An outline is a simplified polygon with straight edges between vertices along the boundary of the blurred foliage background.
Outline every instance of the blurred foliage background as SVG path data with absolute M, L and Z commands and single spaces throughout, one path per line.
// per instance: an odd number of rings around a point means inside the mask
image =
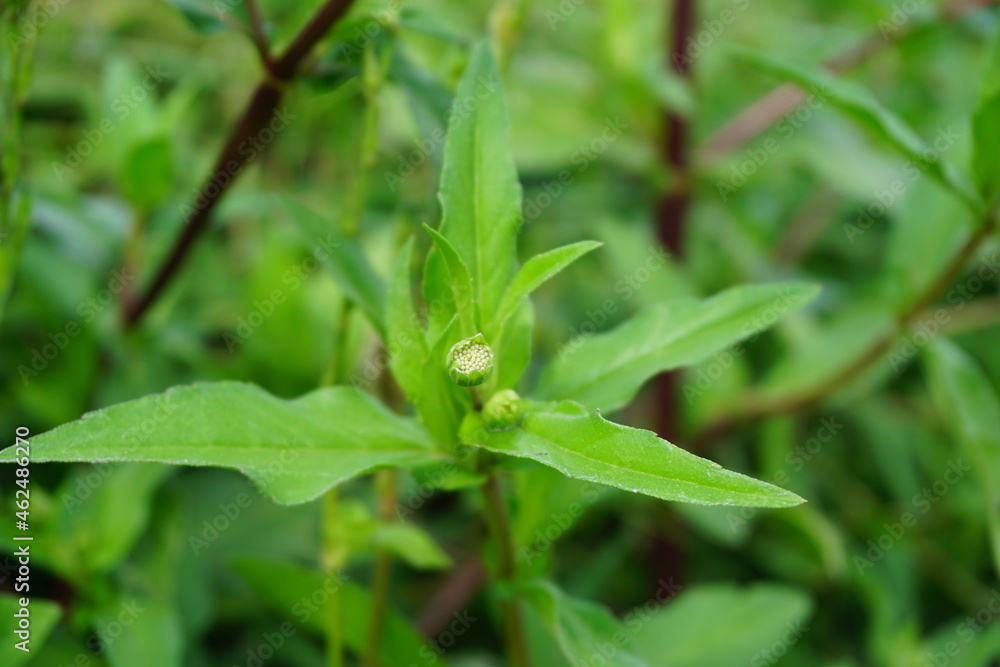
M 4 101 L 4 208 L 31 214 L 4 233 L 7 304 L 0 329 L 0 434 L 27 425 L 34 434 L 77 418 L 85 411 L 198 380 L 240 379 L 289 398 L 316 388 L 330 365 L 344 298 L 276 197 L 291 197 L 330 217 L 350 217 L 384 276 L 402 239 L 438 219 L 437 188 L 446 111 L 473 42 L 491 35 L 503 62 L 515 153 L 526 195 L 522 257 L 589 237 L 607 244 L 537 292 L 536 369 L 576 337 L 611 328 L 640 307 L 683 295 L 708 295 L 734 284 L 796 278 L 823 284 L 820 301 L 748 344 L 648 387 L 626 418 L 725 465 L 794 490 L 810 502 L 790 511 L 752 511 L 667 505 L 534 470 L 523 484 L 514 529 L 532 567 L 550 570 L 568 592 L 601 601 L 638 628 L 636 640 L 662 646 L 663 665 L 983 666 L 1000 664 L 1000 594 L 987 529 L 1000 458 L 970 459 L 946 401 L 934 400 L 933 367 L 918 362 L 931 340 L 948 336 L 986 380 L 973 393 L 993 425 L 1000 370 L 997 240 L 945 185 L 907 161 L 818 87 L 798 97 L 760 56 L 815 69 L 825 62 L 892 111 L 950 163 L 966 169 L 975 148 L 969 117 L 980 102 L 998 16 L 993 3 L 849 0 L 838 4 L 697 0 L 678 40 L 678 4 L 640 0 L 355 3 L 284 93 L 282 125 L 257 145 L 182 268 L 137 327 L 123 325 L 123 305 L 141 295 L 176 239 L 228 134 L 263 74 L 245 6 L 235 0 L 53 1 L 32 3 L 19 23 L 9 2 Z M 32 595 L 56 601 L 35 614 L 36 632 L 49 636 L 27 665 L 141 665 L 322 664 L 322 636 L 288 591 L 317 563 L 319 507 L 274 505 L 234 471 L 173 468 L 48 465 L 32 468 L 36 543 Z M 418 481 L 407 477 L 402 495 L 457 568 L 395 569 L 392 603 L 437 642 L 451 622 L 446 591 L 462 590 L 460 608 L 479 620 L 492 614 L 477 561 L 483 535 L 462 500 L 418 496 Z M 384 355 L 364 320 L 353 317 L 338 373 L 361 383 L 384 369 Z M 450 639 L 443 656 L 452 665 L 500 665 L 491 623 L 474 622 Z M 267 41 L 287 45 L 321 3 L 261 1 Z M 370 488 L 354 482 L 343 493 L 360 526 L 374 512 Z M 268 660 L 258 649 L 288 619 L 301 622 Z M 361 588 L 370 576 L 370 559 L 361 547 L 347 574 Z M 15 56 L 31 44 L 30 80 L 18 75 Z M 974 236 L 979 245 L 949 274 L 949 265 Z M 874 345 L 879 348 L 850 376 L 839 375 Z M 915 302 L 920 306 L 897 333 L 896 315 Z M 14 588 L 9 554 L 2 587 Z M 436 664 L 421 652 L 412 664 Z

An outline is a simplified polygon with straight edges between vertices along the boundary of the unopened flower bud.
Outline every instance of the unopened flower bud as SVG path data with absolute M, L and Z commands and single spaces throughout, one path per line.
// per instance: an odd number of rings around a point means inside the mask
M 493 371 L 493 352 L 481 333 L 456 343 L 449 351 L 446 363 L 450 377 L 457 385 L 470 387 L 479 385 L 485 382 Z
M 503 430 L 518 425 L 523 413 L 520 396 L 513 390 L 508 389 L 496 392 L 487 402 L 482 411 L 482 416 L 486 429 L 492 431 Z

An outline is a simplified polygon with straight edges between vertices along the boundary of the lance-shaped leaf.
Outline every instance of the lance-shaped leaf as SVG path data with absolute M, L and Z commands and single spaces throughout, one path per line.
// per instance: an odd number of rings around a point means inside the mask
M 692 299 L 676 300 L 644 311 L 610 332 L 570 343 L 542 374 L 535 395 L 547 399 L 573 399 L 593 408 L 611 411 L 626 405 L 648 379 L 661 372 L 697 362 L 714 353 L 756 334 L 774 324 L 783 314 L 801 307 L 818 293 L 818 286 L 802 283 L 776 283 L 764 285 L 735 287 L 704 301 Z
M 31 460 L 38 463 L 50 461 L 132 461 L 235 468 L 244 473 L 277 502 L 289 504 L 309 501 L 338 483 L 381 467 L 412 467 L 440 461 L 445 456 L 434 450 L 434 442 L 418 424 L 396 415 L 369 396 L 351 387 L 323 388 L 293 400 L 279 399 L 253 385 L 234 382 L 219 382 L 176 387 L 170 390 L 89 413 L 82 418 L 31 439 Z M 0 452 L 0 462 L 15 461 L 15 447 Z
M 315 252 L 328 254 L 323 264 L 349 299 L 365 313 L 374 327 L 385 337 L 386 288 L 382 279 L 373 268 L 365 251 L 357 240 L 341 234 L 334 224 L 290 198 L 281 198 L 282 203 L 302 230 L 316 246 Z
M 463 335 L 468 337 L 478 333 L 479 322 L 475 310 L 475 293 L 468 268 L 452 244 L 442 234 L 425 224 L 424 228 L 431 236 L 435 246 L 446 269 L 454 298 L 455 307 L 461 321 Z
M 388 289 L 386 322 L 388 338 L 386 342 L 390 355 L 390 366 L 395 377 L 411 402 L 416 402 L 420 392 L 420 381 L 423 364 L 428 354 L 425 333 L 420 324 L 414 305 L 410 285 L 410 261 L 414 241 L 411 237 L 403 246 L 396 261 L 391 282 Z
M 449 122 L 441 180 L 440 195 L 443 216 L 440 231 L 448 239 L 467 266 L 473 282 L 474 300 L 478 313 L 490 316 L 495 313 L 516 265 L 516 237 L 521 221 L 521 192 L 512 155 L 508 116 L 502 83 L 496 63 L 487 45 L 481 44 L 474 51 L 456 92 Z M 477 325 L 481 326 L 483 318 L 477 316 Z
M 778 61 L 758 52 L 739 49 L 738 54 L 753 65 L 783 79 L 797 84 L 811 91 L 822 105 L 828 102 L 888 145 L 910 162 L 946 187 L 974 212 L 978 213 L 982 206 L 980 199 L 965 176 L 959 173 L 942 154 L 952 146 L 958 135 L 949 128 L 941 130 L 933 148 L 922 139 L 901 119 L 883 106 L 866 90 L 851 82 L 840 79 L 818 68 L 808 68 Z
M 1000 194 L 1000 160 L 996 159 L 1000 151 L 1000 35 L 995 35 L 993 42 L 991 52 L 982 81 L 979 104 L 972 118 L 973 147 L 972 168 L 978 189 L 988 203 L 995 201 Z
M 479 412 L 467 415 L 462 427 L 463 442 L 508 455 L 532 459 L 556 469 L 569 476 L 663 499 L 697 504 L 760 507 L 789 507 L 805 502 L 794 493 L 725 469 L 713 462 L 696 456 L 658 437 L 653 432 L 612 423 L 571 400 L 554 404 L 530 404 L 520 426 L 501 431 L 487 431 Z
M 618 667 L 650 667 L 649 663 L 637 655 L 631 633 L 625 631 L 625 626 L 605 607 L 594 602 L 574 598 L 566 594 L 553 584 L 545 580 L 519 586 L 518 591 L 538 613 L 563 655 L 574 665 L 612 664 Z
M 558 248 L 534 257 L 527 261 L 517 274 L 505 293 L 498 310 L 492 320 L 493 324 L 491 331 L 498 331 L 502 325 L 516 310 L 520 302 L 543 283 L 561 271 L 579 258 L 604 244 L 594 241 L 584 241 Z
M 934 340 L 925 350 L 928 380 L 932 395 L 946 422 L 957 437 L 964 453 L 972 463 L 972 467 L 978 474 L 983 490 L 983 508 L 986 518 L 995 570 L 1000 575 L 1000 406 L 997 393 L 988 378 L 962 350 L 946 339 Z

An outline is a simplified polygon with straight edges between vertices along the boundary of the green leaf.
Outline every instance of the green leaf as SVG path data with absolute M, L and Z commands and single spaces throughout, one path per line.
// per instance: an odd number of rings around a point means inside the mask
M 979 104 L 972 117 L 973 152 L 972 161 L 972 171 L 979 191 L 988 204 L 994 202 L 1000 194 L 1000 162 L 997 158 L 1000 153 L 1000 35 L 996 35 L 993 41 L 991 52 L 982 83 Z
M 384 339 L 386 335 L 385 315 L 386 311 L 386 287 L 372 266 L 366 253 L 357 240 L 343 235 L 337 230 L 335 225 L 292 199 L 283 197 L 279 200 L 315 246 L 314 253 L 322 259 L 322 252 L 328 255 L 323 263 L 347 297 L 363 311 Z
M 184 639 L 181 624 L 176 611 L 161 603 L 152 600 L 136 599 L 123 596 L 121 600 L 99 612 L 95 618 L 98 628 L 106 631 L 111 640 L 103 644 L 109 667 L 133 667 L 137 665 L 156 665 L 160 667 L 179 667 L 183 664 Z M 112 635 L 110 631 L 118 627 L 125 628 L 119 635 Z
M 247 19 L 244 3 L 227 3 L 223 5 L 214 5 L 206 0 L 167 0 L 167 3 L 176 7 L 194 29 L 198 32 L 204 34 L 211 34 L 233 28 L 224 20 L 227 12 L 233 13 L 235 21 L 245 23 Z
M 285 615 L 296 630 L 306 629 L 318 635 L 325 635 L 327 614 L 326 604 L 332 593 L 340 595 L 341 622 L 344 644 L 358 655 L 364 654 L 369 636 L 369 626 L 372 615 L 372 598 L 367 590 L 339 575 L 326 576 L 293 564 L 245 559 L 234 562 L 234 569 L 247 579 L 276 610 Z M 441 667 L 446 663 L 394 608 L 389 607 L 386 611 L 383 639 L 380 643 L 379 657 L 386 667 L 410 667 L 418 655 L 422 664 Z M 320 600 L 315 604 L 303 604 L 303 600 Z
M 585 254 L 603 245 L 603 243 L 594 241 L 584 241 L 558 248 L 532 258 L 525 263 L 509 286 L 493 319 L 492 331 L 498 331 L 503 324 L 516 310 L 520 302 L 543 283 L 548 280 Z
M 43 646 L 61 616 L 61 607 L 53 601 L 31 596 L 28 610 L 30 617 L 30 640 L 28 644 L 29 653 L 18 649 L 14 645 L 24 640 L 14 634 L 17 629 L 17 621 L 14 614 L 20 610 L 19 596 L 0 594 L 0 632 L 4 638 L 0 645 L 0 663 L 6 667 L 16 667 L 27 663 Z
M 120 180 L 123 193 L 127 200 L 142 211 L 147 212 L 160 203 L 169 195 L 175 180 L 174 176 L 172 146 L 170 140 L 162 135 L 141 141 L 130 147 L 121 166 L 121 176 Z
M 723 584 L 695 587 L 683 591 L 673 600 L 651 613 L 648 609 L 640 608 L 625 616 L 626 627 L 636 627 L 635 640 L 639 653 L 655 666 L 668 665 L 672 667 L 716 667 L 720 665 L 744 665 L 765 664 L 768 655 L 763 652 L 783 642 L 798 640 L 808 629 L 804 624 L 811 610 L 811 599 L 799 590 L 781 586 L 761 585 L 745 588 Z
M 932 148 L 898 117 L 879 103 L 868 91 L 854 83 L 837 77 L 819 68 L 808 68 L 779 61 L 758 52 L 740 49 L 736 53 L 755 66 L 780 78 L 797 84 L 811 91 L 822 103 L 828 101 L 861 126 L 886 143 L 907 160 L 926 172 L 961 200 L 974 212 L 978 213 L 982 207 L 982 202 L 965 177 L 956 170 L 939 151 Z M 929 152 L 937 157 L 930 161 L 924 157 Z
M 483 315 L 495 313 L 516 266 L 516 238 L 521 220 L 521 190 L 510 148 L 511 142 L 507 109 L 500 73 L 488 45 L 480 44 L 474 51 L 456 92 L 449 122 L 441 180 L 440 197 L 443 215 L 440 230 L 467 264 L 473 283 L 477 330 L 482 329 Z
M 491 344 L 495 352 L 495 370 L 488 383 L 489 393 L 502 389 L 511 389 L 516 387 L 518 382 L 530 363 L 533 342 L 532 337 L 534 326 L 534 306 L 530 300 L 521 300 L 520 304 L 513 314 L 501 328 L 499 336 L 495 342 Z
M 421 421 L 440 443 L 448 447 L 454 444 L 462 415 L 471 407 L 471 400 L 467 391 L 454 383 L 448 375 L 444 361 L 448 351 L 454 343 L 462 338 L 457 315 L 442 334 L 425 361 L 422 369 L 421 392 L 416 406 Z
M 766 507 L 791 507 L 804 501 L 793 493 L 737 473 L 725 470 L 712 461 L 700 458 L 657 437 L 654 433 L 613 423 L 571 401 L 547 405 L 530 403 L 521 426 L 503 431 L 487 432 L 479 413 L 469 413 L 462 426 L 462 441 L 496 452 L 531 459 L 552 467 L 569 476 L 663 499 L 697 504 Z
M 153 493 L 166 478 L 175 471 L 165 466 L 142 464 L 126 464 L 107 468 L 95 477 L 95 471 L 88 467 L 76 469 L 63 484 L 60 495 L 70 528 L 70 537 L 76 544 L 78 553 L 90 572 L 106 572 L 114 568 L 128 555 L 148 524 Z M 91 486 L 95 478 L 100 480 L 96 489 Z
M 430 535 L 418 526 L 410 523 L 381 524 L 372 535 L 372 543 L 394 554 L 415 568 L 424 570 L 447 569 L 453 565 L 453 561 L 433 539 Z
M 420 324 L 414 305 L 410 285 L 410 272 L 412 249 L 415 241 L 411 238 L 403 246 L 396 261 L 391 282 L 388 289 L 387 304 L 387 346 L 390 356 L 390 369 L 411 402 L 416 402 L 420 393 L 422 366 L 428 354 L 425 334 Z
M 801 283 L 774 283 L 732 288 L 707 300 L 681 299 L 645 310 L 609 333 L 592 336 L 578 344 L 570 343 L 542 374 L 535 395 L 547 399 L 569 398 L 606 411 L 616 410 L 630 401 L 647 380 L 661 372 L 697 362 L 748 337 L 755 338 L 757 334 L 772 325 L 781 315 L 807 304 L 818 292 L 818 286 Z
M 950 428 L 961 444 L 964 455 L 970 459 L 984 489 L 983 502 L 995 570 L 1000 575 L 1000 400 L 996 391 L 983 371 L 958 347 L 946 339 L 936 339 L 924 350 L 929 384 L 934 401 Z
M 450 242 L 442 234 L 425 224 L 424 228 L 430 235 L 447 271 L 456 309 L 462 324 L 462 336 L 469 337 L 480 332 L 476 315 L 472 282 L 467 266 Z
M 550 582 L 540 581 L 521 586 L 517 589 L 538 612 L 546 626 L 555 638 L 562 653 L 571 663 L 588 665 L 605 664 L 621 667 L 648 667 L 652 664 L 638 656 L 631 636 L 606 607 L 586 600 L 577 599 L 567 595 Z
M 293 400 L 278 399 L 252 384 L 221 382 L 175 387 L 162 394 L 151 395 L 86 414 L 81 419 L 32 438 L 31 461 L 38 463 L 52 461 L 132 461 L 235 468 L 244 473 L 277 502 L 288 504 L 308 501 L 343 481 L 382 467 L 413 467 L 439 461 L 445 456 L 437 451 L 425 431 L 411 421 L 398 416 L 361 391 L 345 387 L 323 388 Z M 0 463 L 15 460 L 15 447 L 0 452 Z

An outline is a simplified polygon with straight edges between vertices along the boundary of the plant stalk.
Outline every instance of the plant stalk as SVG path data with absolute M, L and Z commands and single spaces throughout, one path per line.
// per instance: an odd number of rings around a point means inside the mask
M 491 471 L 487 480 L 482 488 L 484 499 L 484 516 L 497 542 L 499 552 L 498 579 L 505 584 L 514 584 L 516 571 L 515 549 L 499 477 L 496 471 Z M 501 616 L 503 625 L 508 663 L 513 667 L 531 667 L 531 661 L 528 651 L 519 601 L 515 595 L 508 590 L 501 602 Z

